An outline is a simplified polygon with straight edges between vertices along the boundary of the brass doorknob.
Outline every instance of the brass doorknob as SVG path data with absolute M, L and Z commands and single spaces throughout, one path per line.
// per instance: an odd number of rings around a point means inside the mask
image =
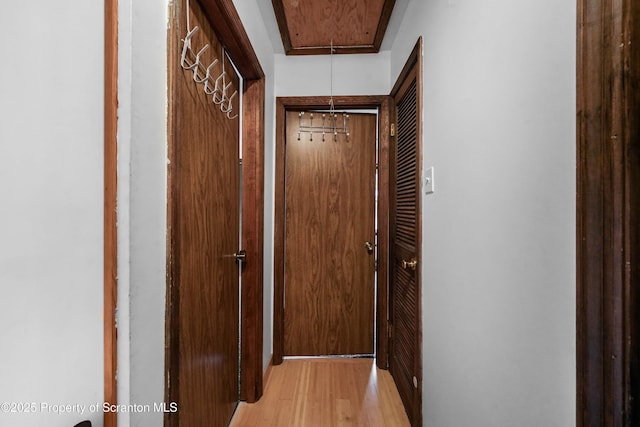
M 369 254 L 373 253 L 374 248 L 372 243 L 368 241 L 367 240 L 364 244 L 364 246 Z
M 403 269 L 410 269 L 415 271 L 417 266 L 417 260 L 414 258 L 413 257 L 410 261 L 404 260 L 402 260 L 401 265 Z

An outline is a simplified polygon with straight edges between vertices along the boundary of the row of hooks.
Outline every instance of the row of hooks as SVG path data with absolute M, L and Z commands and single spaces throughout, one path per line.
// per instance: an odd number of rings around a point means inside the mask
M 328 118 L 326 113 L 321 113 L 322 126 L 313 126 L 314 114 L 312 113 L 309 114 L 309 124 L 304 126 L 302 120 L 305 115 L 305 112 L 299 112 L 298 117 L 298 125 L 297 140 L 301 141 L 301 134 L 306 133 L 310 134 L 310 141 L 313 141 L 314 133 L 321 134 L 323 143 L 325 140 L 325 135 L 328 133 L 333 135 L 334 141 L 337 141 L 339 135 L 346 135 L 346 141 L 349 142 L 350 135 L 348 127 L 349 119 L 349 115 L 343 111 L 342 115 L 342 126 L 338 126 L 338 115 L 334 112 L 328 113 Z
M 227 75 L 224 64 L 225 52 L 223 47 L 222 54 L 222 73 L 216 77 L 212 70 L 221 61 L 214 59 L 203 71 L 202 55 L 210 48 L 208 43 L 196 53 L 193 60 L 189 59 L 189 56 L 194 56 L 191 43 L 193 38 L 199 30 L 198 25 L 190 30 L 189 13 L 189 1 L 187 0 L 187 34 L 184 41 L 181 58 L 181 65 L 184 70 L 193 71 L 193 81 L 204 86 L 204 91 L 206 95 L 211 96 L 214 104 L 219 106 L 220 110 L 231 120 L 237 118 L 238 114 L 232 116 L 233 105 L 232 104 L 233 99 L 239 94 L 236 89 L 231 96 L 228 96 L 228 90 L 232 86 L 232 82 L 227 83 Z

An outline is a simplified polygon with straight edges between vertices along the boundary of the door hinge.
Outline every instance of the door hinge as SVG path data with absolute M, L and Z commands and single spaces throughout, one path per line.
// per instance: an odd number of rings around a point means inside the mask
M 395 123 L 391 123 L 390 126 L 390 136 L 392 136 L 392 137 L 396 135 L 396 127 Z

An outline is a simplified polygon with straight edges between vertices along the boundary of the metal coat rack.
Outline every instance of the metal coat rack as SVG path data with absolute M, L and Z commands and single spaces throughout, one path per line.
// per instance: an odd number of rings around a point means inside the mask
M 298 116 L 298 139 L 300 142 L 302 133 L 308 133 L 310 136 L 310 141 L 313 141 L 313 133 L 322 134 L 322 141 L 325 141 L 325 137 L 327 133 L 332 134 L 335 142 L 339 134 L 346 135 L 347 142 L 350 136 L 348 128 L 349 116 L 347 113 L 341 113 L 342 121 L 341 125 L 338 124 L 340 120 L 334 110 L 327 113 L 321 113 L 322 126 L 313 126 L 314 113 L 309 113 L 309 124 L 304 126 L 303 121 L 306 112 L 300 112 Z
M 310 134 L 310 141 L 313 141 L 313 133 L 322 134 L 322 141 L 325 141 L 325 134 L 333 134 L 334 141 L 337 141 L 338 135 L 345 135 L 348 143 L 350 134 L 348 126 L 349 122 L 349 115 L 341 112 L 342 120 L 340 121 L 335 110 L 333 95 L 333 54 L 335 50 L 333 44 L 333 40 L 331 40 L 330 53 L 330 61 L 331 65 L 330 72 L 330 90 L 329 109 L 328 113 L 321 113 L 322 125 L 313 126 L 314 114 L 309 112 L 309 125 L 303 124 L 304 112 L 300 112 L 298 116 L 298 140 L 301 141 L 301 134 L 306 133 Z

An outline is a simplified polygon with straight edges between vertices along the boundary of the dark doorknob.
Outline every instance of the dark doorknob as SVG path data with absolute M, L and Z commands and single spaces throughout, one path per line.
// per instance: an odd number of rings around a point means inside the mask
M 243 249 L 235 253 L 234 254 L 234 255 L 236 262 L 246 262 L 247 255 L 246 250 Z

